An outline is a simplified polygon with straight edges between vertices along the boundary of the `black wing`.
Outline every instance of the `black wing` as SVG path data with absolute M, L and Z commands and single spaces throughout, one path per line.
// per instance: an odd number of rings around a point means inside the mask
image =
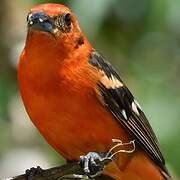
M 105 61 L 103 57 L 95 51 L 93 51 L 89 60 L 89 63 L 100 71 L 102 77 L 99 81 L 98 85 L 98 90 L 101 97 L 100 99 L 103 99 L 103 103 L 107 108 L 116 118 L 129 132 L 135 139 L 137 143 L 141 146 L 148 155 L 164 172 L 168 173 L 165 167 L 165 161 L 160 151 L 157 139 L 149 123 L 140 106 L 134 98 L 129 90 L 124 84 L 120 77 L 114 68 L 106 61 Z

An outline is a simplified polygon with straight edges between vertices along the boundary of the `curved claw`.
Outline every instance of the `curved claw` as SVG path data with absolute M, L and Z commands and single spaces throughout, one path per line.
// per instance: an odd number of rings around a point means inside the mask
M 86 175 L 87 175 L 91 178 L 95 177 L 99 175 L 100 175 L 104 168 L 106 164 L 104 163 L 101 164 L 101 163 L 98 164 L 98 162 L 102 162 L 106 159 L 106 154 L 102 153 L 90 152 L 88 154 L 84 156 L 80 156 L 80 165 L 83 169 Z

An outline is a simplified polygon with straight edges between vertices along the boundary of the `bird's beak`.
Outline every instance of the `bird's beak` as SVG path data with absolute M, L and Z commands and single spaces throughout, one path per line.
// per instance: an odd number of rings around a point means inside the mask
M 39 12 L 30 13 L 27 18 L 27 23 L 29 28 L 31 28 L 46 32 L 52 33 L 54 28 L 54 24 L 52 18 L 44 13 L 43 11 L 39 11 Z

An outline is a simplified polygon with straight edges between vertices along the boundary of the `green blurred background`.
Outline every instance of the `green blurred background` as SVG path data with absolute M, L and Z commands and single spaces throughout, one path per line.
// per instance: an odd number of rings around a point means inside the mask
M 26 17 L 29 9 L 36 4 L 48 2 L 56 2 L 63 3 L 71 7 L 78 17 L 81 27 L 95 48 L 99 51 L 118 69 L 124 80 L 140 103 L 156 133 L 160 142 L 162 151 L 166 159 L 168 167 L 176 179 L 180 179 L 180 85 L 180 9 L 180 0 L 79 0 L 50 1 L 42 0 L 8 0 L 1 0 L 0 13 L 0 115 L 0 178 L 9 177 L 23 173 L 26 168 L 39 165 L 44 168 L 59 165 L 65 161 L 47 144 L 29 120 L 23 106 L 19 93 L 17 82 L 17 64 L 20 53 L 24 45 L 26 33 Z

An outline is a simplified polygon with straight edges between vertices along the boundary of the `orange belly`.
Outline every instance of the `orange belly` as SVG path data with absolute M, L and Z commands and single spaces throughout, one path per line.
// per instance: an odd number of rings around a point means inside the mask
M 68 92 L 62 92 L 60 89 L 58 94 L 51 94 L 47 96 L 42 96 L 42 94 L 34 93 L 29 86 L 24 93 L 22 88 L 23 99 L 28 113 L 31 119 L 41 133 L 51 145 L 67 159 L 78 159 L 80 155 L 84 154 L 91 151 L 108 151 L 112 143 L 113 138 L 120 139 L 125 142 L 129 140 L 125 132 L 114 118 L 99 102 L 94 95 L 80 96 L 76 94 L 71 94 Z

